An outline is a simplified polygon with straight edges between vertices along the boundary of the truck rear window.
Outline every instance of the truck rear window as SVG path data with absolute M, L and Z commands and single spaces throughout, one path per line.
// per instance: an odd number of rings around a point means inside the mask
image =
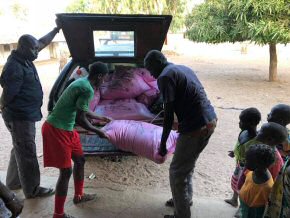
M 94 39 L 94 43 L 95 55 L 99 57 L 109 56 L 114 57 L 120 57 L 118 56 L 126 57 L 133 57 L 135 56 L 134 35 L 134 31 L 94 31 L 93 33 Z

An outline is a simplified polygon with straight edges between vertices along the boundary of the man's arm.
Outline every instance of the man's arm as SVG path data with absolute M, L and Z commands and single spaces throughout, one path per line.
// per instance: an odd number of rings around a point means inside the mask
M 44 48 L 49 44 L 50 44 L 53 39 L 57 33 L 58 33 L 61 28 L 61 24 L 59 20 L 57 18 L 56 20 L 56 24 L 57 26 L 51 31 L 44 36 L 42 37 L 38 40 L 39 44 L 39 51 L 40 51 Z
M 89 112 L 86 112 L 87 117 L 91 119 L 97 119 L 102 121 L 109 122 L 113 120 L 109 118 L 108 117 L 100 116 L 99 116 L 95 113 L 91 111 L 87 111 Z
M 162 156 L 164 156 L 167 154 L 166 143 L 169 135 L 172 128 L 173 123 L 174 119 L 174 106 L 173 102 L 169 102 L 164 104 L 164 116 L 163 129 L 160 146 L 159 150 L 159 154 Z
M 1 104 L 2 104 L 1 107 L 4 107 L 14 100 L 15 96 L 17 96 L 21 89 L 21 88 L 23 81 L 23 70 L 18 67 L 18 65 L 13 64 L 15 65 L 10 65 L 5 69 L 4 70 L 2 74 L 3 80 L 3 85 L 1 82 L 1 84 L 3 88 L 3 98 Z
M 76 120 L 79 125 L 85 129 L 89 131 L 95 132 L 97 134 L 102 138 L 108 138 L 106 134 L 104 132 L 97 128 L 92 125 L 87 118 L 87 112 L 80 110 L 78 110 L 77 113 L 77 118 Z

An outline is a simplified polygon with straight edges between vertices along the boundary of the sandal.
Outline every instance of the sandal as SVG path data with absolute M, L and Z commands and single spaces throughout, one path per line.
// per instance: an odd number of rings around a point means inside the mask
M 75 218 L 75 217 L 68 214 L 64 214 L 63 217 L 64 218 Z
M 65 213 L 63 214 L 54 214 L 53 218 L 54 217 L 58 217 L 65 218 L 75 218 L 75 217 Z
M 40 187 L 39 186 L 38 191 L 35 195 L 27 196 L 26 197 L 27 199 L 31 198 L 42 197 L 47 197 L 55 194 L 55 190 L 52 188 L 48 188 Z
M 238 207 L 238 202 L 233 200 L 234 199 L 225 199 L 224 201 L 234 207 Z
M 82 203 L 93 200 L 95 199 L 97 195 L 95 194 L 85 194 L 85 193 L 81 196 L 75 196 L 73 200 L 73 203 L 76 204 Z
M 165 204 L 165 206 L 170 207 L 174 207 L 174 203 L 172 198 L 168 200 L 167 200 Z M 192 199 L 189 203 L 189 206 L 192 206 L 193 204 Z
M 165 206 L 170 207 L 174 207 L 174 203 L 172 198 L 168 200 L 167 200 L 165 204 Z

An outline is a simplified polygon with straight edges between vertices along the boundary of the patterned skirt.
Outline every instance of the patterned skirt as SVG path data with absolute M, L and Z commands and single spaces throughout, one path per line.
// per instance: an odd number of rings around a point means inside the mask
M 290 160 L 288 157 L 288 159 L 284 165 L 276 179 L 273 187 L 269 197 L 269 201 L 266 207 L 265 213 L 263 218 L 289 218 L 290 216 L 290 178 L 289 174 L 286 173 L 286 171 L 290 166 Z
M 231 179 L 231 187 L 234 192 L 238 193 L 239 191 L 239 187 L 238 183 L 241 176 L 242 176 L 244 167 L 240 166 L 240 164 L 237 164 L 234 172 Z

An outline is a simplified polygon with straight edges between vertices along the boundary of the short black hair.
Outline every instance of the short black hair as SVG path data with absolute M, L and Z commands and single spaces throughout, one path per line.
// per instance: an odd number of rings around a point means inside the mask
M 262 169 L 268 168 L 270 165 L 274 163 L 275 159 L 275 149 L 274 149 L 269 146 L 265 144 L 253 144 L 255 145 L 251 145 L 246 152 L 246 166 L 249 170 Z
M 34 36 L 27 34 L 25 34 L 21 36 L 18 40 L 18 46 L 24 46 L 22 45 L 31 46 L 34 41 L 38 41 L 37 40 Z
M 290 105 L 284 104 L 278 104 L 273 107 L 272 108 L 270 113 L 273 119 L 272 122 L 276 122 L 282 124 L 279 122 L 283 122 L 286 126 L 287 125 L 290 123 Z
M 107 64 L 97 61 L 99 62 L 95 62 L 90 65 L 89 66 L 89 76 L 87 77 L 92 78 L 98 75 L 102 75 L 104 76 L 109 73 L 109 70 Z
M 244 122 L 250 123 L 254 125 L 258 125 L 261 120 L 261 115 L 260 111 L 256 108 L 252 107 L 245 109 L 242 111 L 240 115 L 240 119 Z
M 167 59 L 163 53 L 157 50 L 150 50 L 146 55 L 144 59 L 145 63 L 146 62 L 150 61 L 149 62 L 152 60 L 160 62 L 161 64 L 165 64 L 169 63 L 167 61 Z
M 277 123 L 271 122 L 269 122 L 262 125 L 261 128 L 258 133 L 258 140 L 262 138 L 263 139 L 267 139 L 271 138 L 272 143 L 276 145 L 283 143 L 288 137 L 288 133 L 287 129 L 283 126 Z

